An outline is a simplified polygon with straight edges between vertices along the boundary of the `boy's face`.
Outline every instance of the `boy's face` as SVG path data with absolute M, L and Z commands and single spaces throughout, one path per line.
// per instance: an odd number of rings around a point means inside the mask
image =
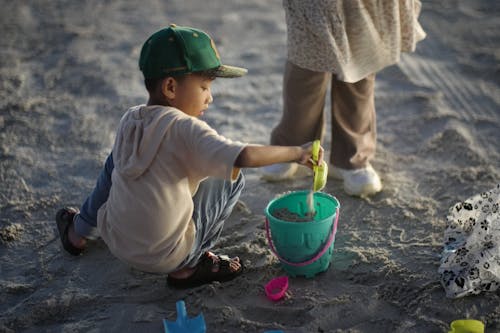
M 195 74 L 185 75 L 183 79 L 175 81 L 176 88 L 175 89 L 175 97 L 170 101 L 170 105 L 177 108 L 187 114 L 194 117 L 198 117 L 202 116 L 209 105 L 213 100 L 211 93 L 211 86 L 213 79 L 203 76 Z

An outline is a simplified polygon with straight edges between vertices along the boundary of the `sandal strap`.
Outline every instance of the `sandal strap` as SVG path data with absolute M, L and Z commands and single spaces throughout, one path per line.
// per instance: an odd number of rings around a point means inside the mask
M 231 260 L 227 255 L 216 255 L 218 262 L 214 262 L 211 255 L 207 253 L 205 253 L 198 264 L 194 273 L 186 279 L 178 279 L 167 277 L 167 282 L 169 286 L 180 289 L 190 288 L 213 282 L 213 281 L 226 282 L 233 279 L 242 273 L 244 267 L 240 261 L 241 268 L 233 272 L 230 266 Z M 212 270 L 218 264 L 218 271 L 214 272 Z
M 72 245 L 70 241 L 68 236 L 69 228 L 73 220 L 74 215 L 78 213 L 77 209 L 70 207 L 66 207 L 59 210 L 56 215 L 56 222 L 60 238 L 62 244 L 64 249 L 69 253 L 74 256 L 78 256 L 83 253 L 84 250 L 76 247 Z

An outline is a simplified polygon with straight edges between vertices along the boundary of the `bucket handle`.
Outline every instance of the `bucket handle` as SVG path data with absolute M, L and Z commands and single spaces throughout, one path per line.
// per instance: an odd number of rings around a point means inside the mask
M 323 248 L 312 258 L 306 261 L 297 263 L 291 262 L 285 259 L 278 254 L 274 246 L 273 242 L 271 238 L 268 218 L 266 216 L 265 222 L 266 236 L 271 250 L 276 257 L 281 261 L 289 265 L 299 267 L 305 266 L 313 263 L 319 259 L 328 249 L 335 239 L 335 235 L 337 230 L 337 226 L 339 215 L 339 210 L 340 209 L 336 208 L 336 216 L 328 240 Z

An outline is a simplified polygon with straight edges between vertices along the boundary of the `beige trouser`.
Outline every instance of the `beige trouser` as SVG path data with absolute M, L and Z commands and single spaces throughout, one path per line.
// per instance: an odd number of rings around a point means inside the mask
M 374 98 L 374 88 L 375 74 L 370 75 L 366 78 L 355 83 L 349 83 L 337 80 L 335 76 L 330 73 L 316 72 L 301 68 L 287 61 L 284 74 L 283 95 L 284 104 L 281 122 L 273 130 L 271 136 L 271 144 L 280 145 L 300 145 L 313 140 L 322 138 L 325 127 L 325 98 L 328 86 L 331 80 L 331 94 L 332 130 L 330 162 L 335 166 L 346 169 L 354 169 L 366 166 L 369 160 L 374 157 L 376 145 L 376 120 Z

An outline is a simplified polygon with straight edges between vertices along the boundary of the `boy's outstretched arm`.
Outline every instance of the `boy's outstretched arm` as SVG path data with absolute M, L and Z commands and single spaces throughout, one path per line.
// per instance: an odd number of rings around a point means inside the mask
M 301 146 L 274 146 L 252 145 L 246 146 L 241 152 L 235 162 L 234 166 L 239 168 L 260 167 L 277 163 L 296 162 L 300 164 L 312 167 L 311 159 L 312 155 L 312 141 Z M 319 163 L 321 163 L 323 159 L 323 150 L 321 147 L 319 157 Z

